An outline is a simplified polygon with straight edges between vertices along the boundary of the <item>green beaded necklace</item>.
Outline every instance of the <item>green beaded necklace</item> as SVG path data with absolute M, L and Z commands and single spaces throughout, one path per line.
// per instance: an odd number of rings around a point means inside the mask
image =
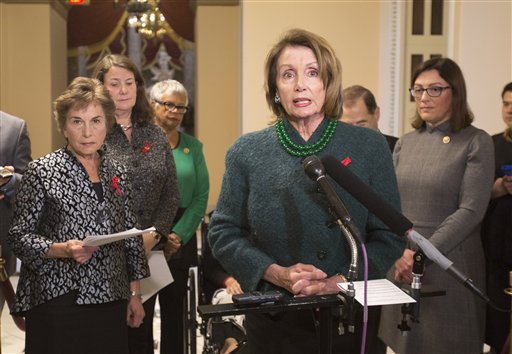
M 318 141 L 313 144 L 300 145 L 292 141 L 286 132 L 284 124 L 283 119 L 280 119 L 275 125 L 278 138 L 281 144 L 286 152 L 293 156 L 304 157 L 310 156 L 315 154 L 321 151 L 325 148 L 332 138 L 338 124 L 338 120 L 329 119 L 329 123 L 324 131 Z

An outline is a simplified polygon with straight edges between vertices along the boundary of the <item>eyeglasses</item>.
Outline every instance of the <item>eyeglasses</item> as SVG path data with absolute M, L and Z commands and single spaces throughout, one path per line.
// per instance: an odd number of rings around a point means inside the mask
M 421 88 L 417 87 L 413 88 L 410 88 L 409 91 L 412 97 L 416 99 L 421 99 L 422 95 L 423 97 L 423 92 L 427 91 L 427 94 L 431 97 L 437 97 L 441 96 L 442 92 L 447 89 L 452 88 L 449 86 L 444 87 L 438 86 L 430 86 L 432 87 L 425 88 Z
M 159 104 L 164 106 L 166 110 L 167 110 L 171 111 L 176 110 L 177 113 L 181 113 L 183 114 L 187 112 L 188 111 L 188 107 L 186 106 L 177 105 L 174 103 L 170 101 L 161 101 L 154 99 L 155 102 Z

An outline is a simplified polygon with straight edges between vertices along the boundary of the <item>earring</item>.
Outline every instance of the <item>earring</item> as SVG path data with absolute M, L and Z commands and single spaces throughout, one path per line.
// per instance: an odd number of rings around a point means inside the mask
M 277 104 L 280 103 L 280 96 L 276 93 L 274 100 L 276 104 L 277 102 Z

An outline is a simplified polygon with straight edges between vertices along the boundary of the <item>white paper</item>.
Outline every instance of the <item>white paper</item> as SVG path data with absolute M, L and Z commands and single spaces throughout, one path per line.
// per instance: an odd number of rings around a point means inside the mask
M 174 280 L 164 255 L 162 251 L 152 251 L 148 257 L 148 263 L 150 268 L 151 276 L 140 281 L 140 284 L 142 296 L 142 302 L 144 302 L 163 288 L 168 285 L 172 283 Z
M 369 280 L 367 290 L 367 305 L 372 306 L 383 305 L 400 304 L 416 302 L 415 300 L 387 279 L 378 279 L 374 280 Z M 355 299 L 362 305 L 364 305 L 364 281 L 354 281 L 355 295 Z M 345 282 L 346 283 L 337 283 L 338 287 L 346 291 L 349 283 Z
M 83 241 L 83 246 L 99 246 L 121 240 L 148 232 L 155 231 L 155 227 L 151 227 L 144 230 L 140 230 L 136 228 L 133 228 L 129 230 L 113 234 L 105 235 L 101 235 L 87 236 Z

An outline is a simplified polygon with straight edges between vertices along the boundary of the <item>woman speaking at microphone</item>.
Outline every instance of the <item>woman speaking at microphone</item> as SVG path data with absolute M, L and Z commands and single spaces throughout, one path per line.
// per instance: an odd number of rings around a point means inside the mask
M 270 51 L 265 64 L 265 90 L 267 103 L 275 116 L 271 126 L 260 131 L 242 136 L 229 150 L 226 157 L 226 168 L 220 197 L 210 225 L 209 239 L 214 255 L 228 272 L 238 280 L 245 291 L 277 289 L 289 296 L 301 296 L 338 293 L 337 283 L 344 281 L 351 259 L 349 247 L 339 229 L 333 225 L 326 196 L 319 192 L 318 185 L 305 174 L 302 164 L 304 158 L 313 155 L 333 155 L 397 208 L 399 208 L 399 197 L 389 149 L 385 140 L 380 133 L 338 122 L 342 105 L 341 65 L 332 48 L 323 37 L 300 29 L 286 31 Z M 267 314 L 247 314 L 246 320 L 249 349 L 251 353 L 316 353 L 318 346 L 315 312 L 310 310 Z M 386 226 L 338 186 L 334 186 L 362 234 L 368 251 L 370 278 L 382 278 L 404 248 L 404 240 L 391 232 Z M 333 337 L 333 351 L 359 352 L 361 326 L 356 323 L 356 334 L 338 335 L 337 324 Z M 371 339 L 376 338 L 376 329 L 368 331 Z M 378 322 L 378 314 L 368 322 L 374 325 Z M 361 265 L 359 279 L 363 278 Z

